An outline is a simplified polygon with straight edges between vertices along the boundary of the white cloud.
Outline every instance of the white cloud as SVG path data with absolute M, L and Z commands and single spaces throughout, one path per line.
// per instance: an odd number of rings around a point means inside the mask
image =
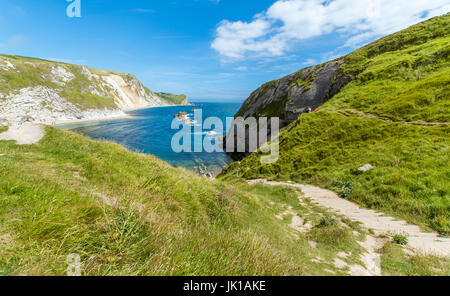
M 380 36 L 392 33 L 434 16 L 441 15 L 450 11 L 450 0 L 346 0 L 278 0 L 265 12 L 255 15 L 253 20 L 249 22 L 241 21 L 232 22 L 225 20 L 220 23 L 216 31 L 216 37 L 211 46 L 224 57 L 230 60 L 239 60 L 248 57 L 267 57 L 282 56 L 292 49 L 294 44 L 310 38 L 319 37 L 331 33 L 337 33 L 346 37 L 347 41 L 343 46 L 354 47 Z
M 213 42 L 212 47 L 217 50 L 222 54 L 230 58 L 239 59 L 243 57 L 242 53 L 246 51 L 268 51 L 275 55 L 277 54 L 277 48 L 273 46 L 266 40 L 260 40 L 260 38 L 265 38 L 272 25 L 264 19 L 256 19 L 249 23 L 238 21 L 236 22 L 222 21 L 217 30 L 218 38 Z

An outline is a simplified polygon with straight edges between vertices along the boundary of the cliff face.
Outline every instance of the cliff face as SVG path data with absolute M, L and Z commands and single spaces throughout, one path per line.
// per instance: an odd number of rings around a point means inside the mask
M 252 93 L 250 97 L 244 102 L 241 108 L 235 116 L 244 118 L 253 117 L 257 118 L 264 117 L 279 117 L 281 129 L 297 119 L 301 114 L 306 112 L 309 106 L 313 111 L 322 105 L 336 94 L 353 79 L 350 74 L 344 74 L 338 71 L 344 62 L 343 58 L 323 64 L 312 67 L 306 68 L 278 80 L 272 81 L 265 84 Z M 246 126 L 246 152 L 237 152 L 235 148 L 231 155 L 236 159 L 241 159 L 247 156 L 253 151 L 248 151 L 248 138 L 249 130 Z M 239 139 L 235 133 L 234 141 L 230 142 L 230 137 L 226 138 L 225 146 L 229 147 L 235 145 Z M 271 133 L 270 124 L 268 138 L 270 140 Z
M 403 93 L 393 97 L 391 92 L 381 95 L 385 89 L 370 91 L 358 97 L 350 95 L 344 100 L 340 99 L 348 88 L 358 83 L 358 89 L 363 90 L 365 85 L 372 81 L 381 85 L 394 83 L 389 79 L 402 79 L 407 81 L 421 78 L 427 73 L 432 71 L 436 63 L 442 59 L 448 62 L 448 43 L 438 44 L 438 50 L 432 55 L 423 54 L 407 51 L 409 47 L 421 45 L 432 48 L 436 45 L 430 41 L 441 42 L 439 38 L 449 37 L 450 14 L 446 14 L 380 39 L 357 50 L 341 58 L 317 66 L 306 68 L 278 80 L 266 83 L 258 89 L 245 101 L 235 117 L 280 117 L 280 127 L 284 127 L 293 122 L 310 107 L 313 111 L 327 102 L 336 104 L 336 109 L 350 109 L 352 113 L 356 110 L 372 113 L 371 116 L 380 116 L 392 119 L 412 119 L 423 120 L 426 114 L 433 114 L 435 120 L 439 121 L 446 117 L 442 110 L 446 109 L 444 105 L 432 110 L 423 111 L 420 116 L 412 112 L 431 102 L 442 102 L 442 98 L 447 97 L 448 89 L 440 87 L 435 95 L 431 91 L 435 86 L 428 86 L 428 92 L 420 93 L 413 89 L 410 98 L 399 99 Z M 226 140 L 227 149 L 236 151 L 230 154 L 238 160 L 249 155 L 252 151 L 247 150 L 243 153 L 238 153 L 233 142 Z M 367 98 L 379 95 L 378 100 L 384 103 L 377 105 L 375 99 L 367 103 Z M 409 73 L 407 77 L 396 78 L 397 73 Z M 388 99 L 384 102 L 381 97 Z M 405 114 L 409 116 L 403 118 Z M 396 110 L 394 113 L 391 108 Z
M 99 82 L 104 93 L 108 93 L 113 97 L 115 102 L 118 107 L 124 110 L 167 105 L 161 98 L 146 88 L 138 79 L 131 75 L 125 75 L 109 74 L 111 75 L 102 76 L 96 75 L 95 77 L 97 82 Z
M 67 121 L 79 120 L 104 119 L 112 117 L 125 116 L 124 111 L 132 109 L 168 105 L 168 103 L 143 85 L 137 78 L 130 74 L 94 69 L 81 66 L 23 57 L 0 55 L 0 122 L 12 124 L 27 121 L 51 124 Z
M 235 117 L 279 117 L 285 125 L 297 119 L 299 115 L 305 112 L 308 106 L 314 109 L 322 105 L 325 101 L 336 93 L 351 80 L 349 76 L 337 76 L 336 74 L 339 68 L 343 63 L 343 59 L 339 59 L 317 66 L 306 68 L 278 80 L 272 81 L 265 84 L 255 91 L 251 95 L 243 104 Z

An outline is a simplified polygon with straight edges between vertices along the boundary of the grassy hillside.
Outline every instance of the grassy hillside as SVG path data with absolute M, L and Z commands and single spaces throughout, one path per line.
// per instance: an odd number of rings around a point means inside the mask
M 448 37 L 449 19 L 448 14 L 386 38 L 347 56 L 345 65 L 337 75 L 351 75 L 353 80 L 315 113 L 303 115 L 280 133 L 280 159 L 276 164 L 260 165 L 258 153 L 231 165 L 218 180 L 210 180 L 181 169 L 174 168 L 152 156 L 130 152 L 117 144 L 93 141 L 73 133 L 46 126 L 46 136 L 38 144 L 19 146 L 11 141 L 0 141 L 0 275 L 65 275 L 68 265 L 66 259 L 69 254 L 81 255 L 83 275 L 342 275 L 350 273 L 348 269 L 339 269 L 334 263 L 341 251 L 349 255 L 344 261 L 348 264 L 361 264 L 360 255 L 365 251 L 358 242 L 364 241 L 367 234 L 358 224 L 321 208 L 307 200 L 298 201 L 299 193 L 289 188 L 247 184 L 242 180 L 262 177 L 316 184 L 336 190 L 342 197 L 428 227 L 447 235 L 450 231 L 449 138 L 448 111 L 449 95 Z M 384 246 L 380 251 L 383 275 L 450 275 L 450 260 L 406 254 L 387 237 Z M 45 73 L 45 62 L 32 73 L 10 79 L 16 83 L 38 83 L 39 76 Z M 301 233 L 292 228 L 296 214 L 312 227 Z M 369 162 L 376 168 L 361 174 L 357 168 Z
M 348 55 L 338 75 L 350 73 L 354 76 L 354 81 L 335 96 L 322 110 L 349 112 L 354 110 L 394 121 L 423 122 L 448 122 L 450 118 L 450 55 L 450 14 L 430 20 L 380 40 Z
M 274 217 L 288 204 L 294 206 L 296 211 L 322 213 L 320 209 L 308 209 L 299 206 L 296 192 L 284 189 L 209 181 L 184 170 L 176 169 L 151 156 L 132 153 L 115 144 L 95 142 L 72 133 L 48 127 L 46 136 L 38 145 L 18 146 L 11 142 L 0 141 L 0 274 L 64 275 L 67 267 L 66 256 L 72 253 L 80 254 L 84 263 L 83 274 L 88 275 L 236 275 L 245 274 L 314 275 L 323 274 L 324 266 L 310 262 L 314 257 L 333 258 L 339 250 L 354 252 L 355 256 L 348 260 L 355 261 L 360 249 L 352 232 L 340 225 L 295 239 L 288 225 L 289 219 L 281 221 Z M 324 236 L 325 231 L 339 235 L 338 247 Z M 308 244 L 308 240 L 319 240 L 319 249 L 312 249 Z M 313 215 L 312 219 L 318 224 L 321 216 Z M 340 273 L 330 265 L 330 269 Z
M 84 75 L 82 66 L 73 65 L 39 59 L 7 55 L 0 55 L 0 62 L 7 60 L 12 63 L 14 69 L 0 67 L 0 91 L 4 96 L 11 93 L 16 93 L 23 88 L 39 86 L 44 86 L 53 89 L 57 89 L 60 96 L 83 110 L 94 108 L 105 108 L 112 109 L 117 108 L 113 97 L 106 95 L 101 96 L 92 93 L 92 91 L 101 94 L 102 90 Z M 73 75 L 75 78 L 68 82 L 62 87 L 58 83 L 52 79 L 52 69 L 57 65 Z M 109 72 L 104 75 L 114 73 Z
M 163 99 L 167 104 L 172 105 L 178 105 L 182 104 L 187 100 L 187 96 L 185 95 L 177 95 L 166 93 L 156 93 L 159 97 Z
M 351 254 L 346 260 L 349 264 L 358 264 L 362 250 L 357 241 L 364 240 L 365 232 L 354 223 L 330 213 L 308 202 L 299 204 L 298 192 L 285 188 L 260 185 L 251 186 L 238 182 L 225 182 L 208 180 L 183 170 L 174 168 L 154 157 L 130 152 L 115 144 L 92 141 L 78 135 L 47 126 L 45 138 L 35 145 L 17 146 L 12 142 L 0 141 L 0 275 L 65 275 L 67 267 L 66 256 L 73 253 L 81 255 L 83 275 L 345 275 L 347 270 L 339 270 L 332 264 L 339 251 Z M 384 274 L 449 274 L 448 261 L 430 257 L 413 256 L 414 264 L 405 263 L 405 255 L 394 245 L 386 243 L 382 259 Z M 311 231 L 304 233 L 295 232 L 288 226 L 292 219 L 292 211 L 316 225 Z M 281 220 L 275 217 L 286 211 L 289 206 L 293 210 Z M 324 216 L 329 221 L 338 223 L 323 223 Z M 311 247 L 311 242 L 317 243 L 317 248 Z
M 450 187 L 448 182 L 450 175 L 449 163 L 450 75 L 450 14 L 433 19 L 379 40 L 345 57 L 345 62 L 337 75 L 351 75 L 353 80 L 315 113 L 303 115 L 280 134 L 280 158 L 277 163 L 269 165 L 260 164 L 259 152 L 238 163 L 233 163 L 221 176 L 230 179 L 237 177 L 249 179 L 261 177 L 317 184 L 340 192 L 342 196 L 370 208 L 378 209 L 436 230 L 445 235 L 450 235 Z M 356 168 L 369 163 L 376 168 L 362 175 Z

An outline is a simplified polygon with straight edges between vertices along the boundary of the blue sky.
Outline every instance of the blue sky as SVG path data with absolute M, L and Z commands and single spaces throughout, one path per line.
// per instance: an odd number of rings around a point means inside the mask
M 430 17 L 450 12 L 450 0 L 374 0 L 362 0 L 358 1 L 342 0 L 245 0 L 175 0 L 171 1 L 135 0 L 81 0 L 81 18 L 69 18 L 66 14 L 66 8 L 70 3 L 65 0 L 2 0 L 0 4 L 0 53 L 36 57 L 131 73 L 135 75 L 152 90 L 187 94 L 193 101 L 243 101 L 254 90 L 263 83 L 286 75 L 309 65 L 320 63 L 347 53 L 361 45 Z

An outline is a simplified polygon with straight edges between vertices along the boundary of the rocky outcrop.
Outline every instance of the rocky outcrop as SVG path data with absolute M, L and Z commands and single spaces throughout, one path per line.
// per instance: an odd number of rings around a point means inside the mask
M 51 124 L 79 120 L 95 120 L 122 117 L 126 115 L 124 111 L 134 109 L 169 105 L 166 101 L 151 91 L 132 75 L 123 73 L 94 69 L 86 67 L 23 57 L 0 55 L 0 124 L 12 124 L 24 122 Z
M 98 120 L 112 118 L 123 117 L 127 115 L 119 108 L 113 109 L 104 108 L 102 109 L 92 109 L 82 110 L 78 107 L 60 96 L 54 89 L 42 86 L 22 88 L 18 93 L 9 95 L 2 101 L 0 101 L 0 125 L 8 125 L 21 124 L 27 122 L 49 124 L 51 125 L 61 123 L 82 120 Z
M 255 91 L 250 96 L 243 104 L 235 117 L 279 117 L 284 123 L 284 125 L 296 120 L 300 114 L 306 112 L 307 107 L 311 107 L 313 110 L 319 107 L 328 99 L 333 96 L 344 86 L 350 81 L 349 77 L 337 77 L 336 73 L 344 60 L 335 60 L 322 65 L 306 68 L 283 78 L 265 84 Z
M 280 79 L 266 83 L 251 94 L 249 98 L 245 101 L 235 117 L 242 117 L 245 119 L 249 117 L 278 117 L 280 120 L 280 129 L 295 121 L 303 113 L 307 112 L 308 109 L 315 110 L 336 94 L 347 84 L 352 80 L 352 76 L 342 74 L 338 71 L 344 62 L 344 59 L 337 59 L 324 64 L 303 69 L 297 72 Z M 228 146 L 227 151 L 235 151 L 229 153 L 236 159 L 241 159 L 255 151 L 250 151 L 246 148 L 246 152 L 238 152 L 235 147 L 230 149 L 230 143 L 238 143 L 237 134 L 234 141 L 225 138 L 225 146 Z M 245 142 L 248 148 L 248 135 L 249 131 L 247 126 Z M 269 124 L 268 135 L 269 140 L 272 132 Z

